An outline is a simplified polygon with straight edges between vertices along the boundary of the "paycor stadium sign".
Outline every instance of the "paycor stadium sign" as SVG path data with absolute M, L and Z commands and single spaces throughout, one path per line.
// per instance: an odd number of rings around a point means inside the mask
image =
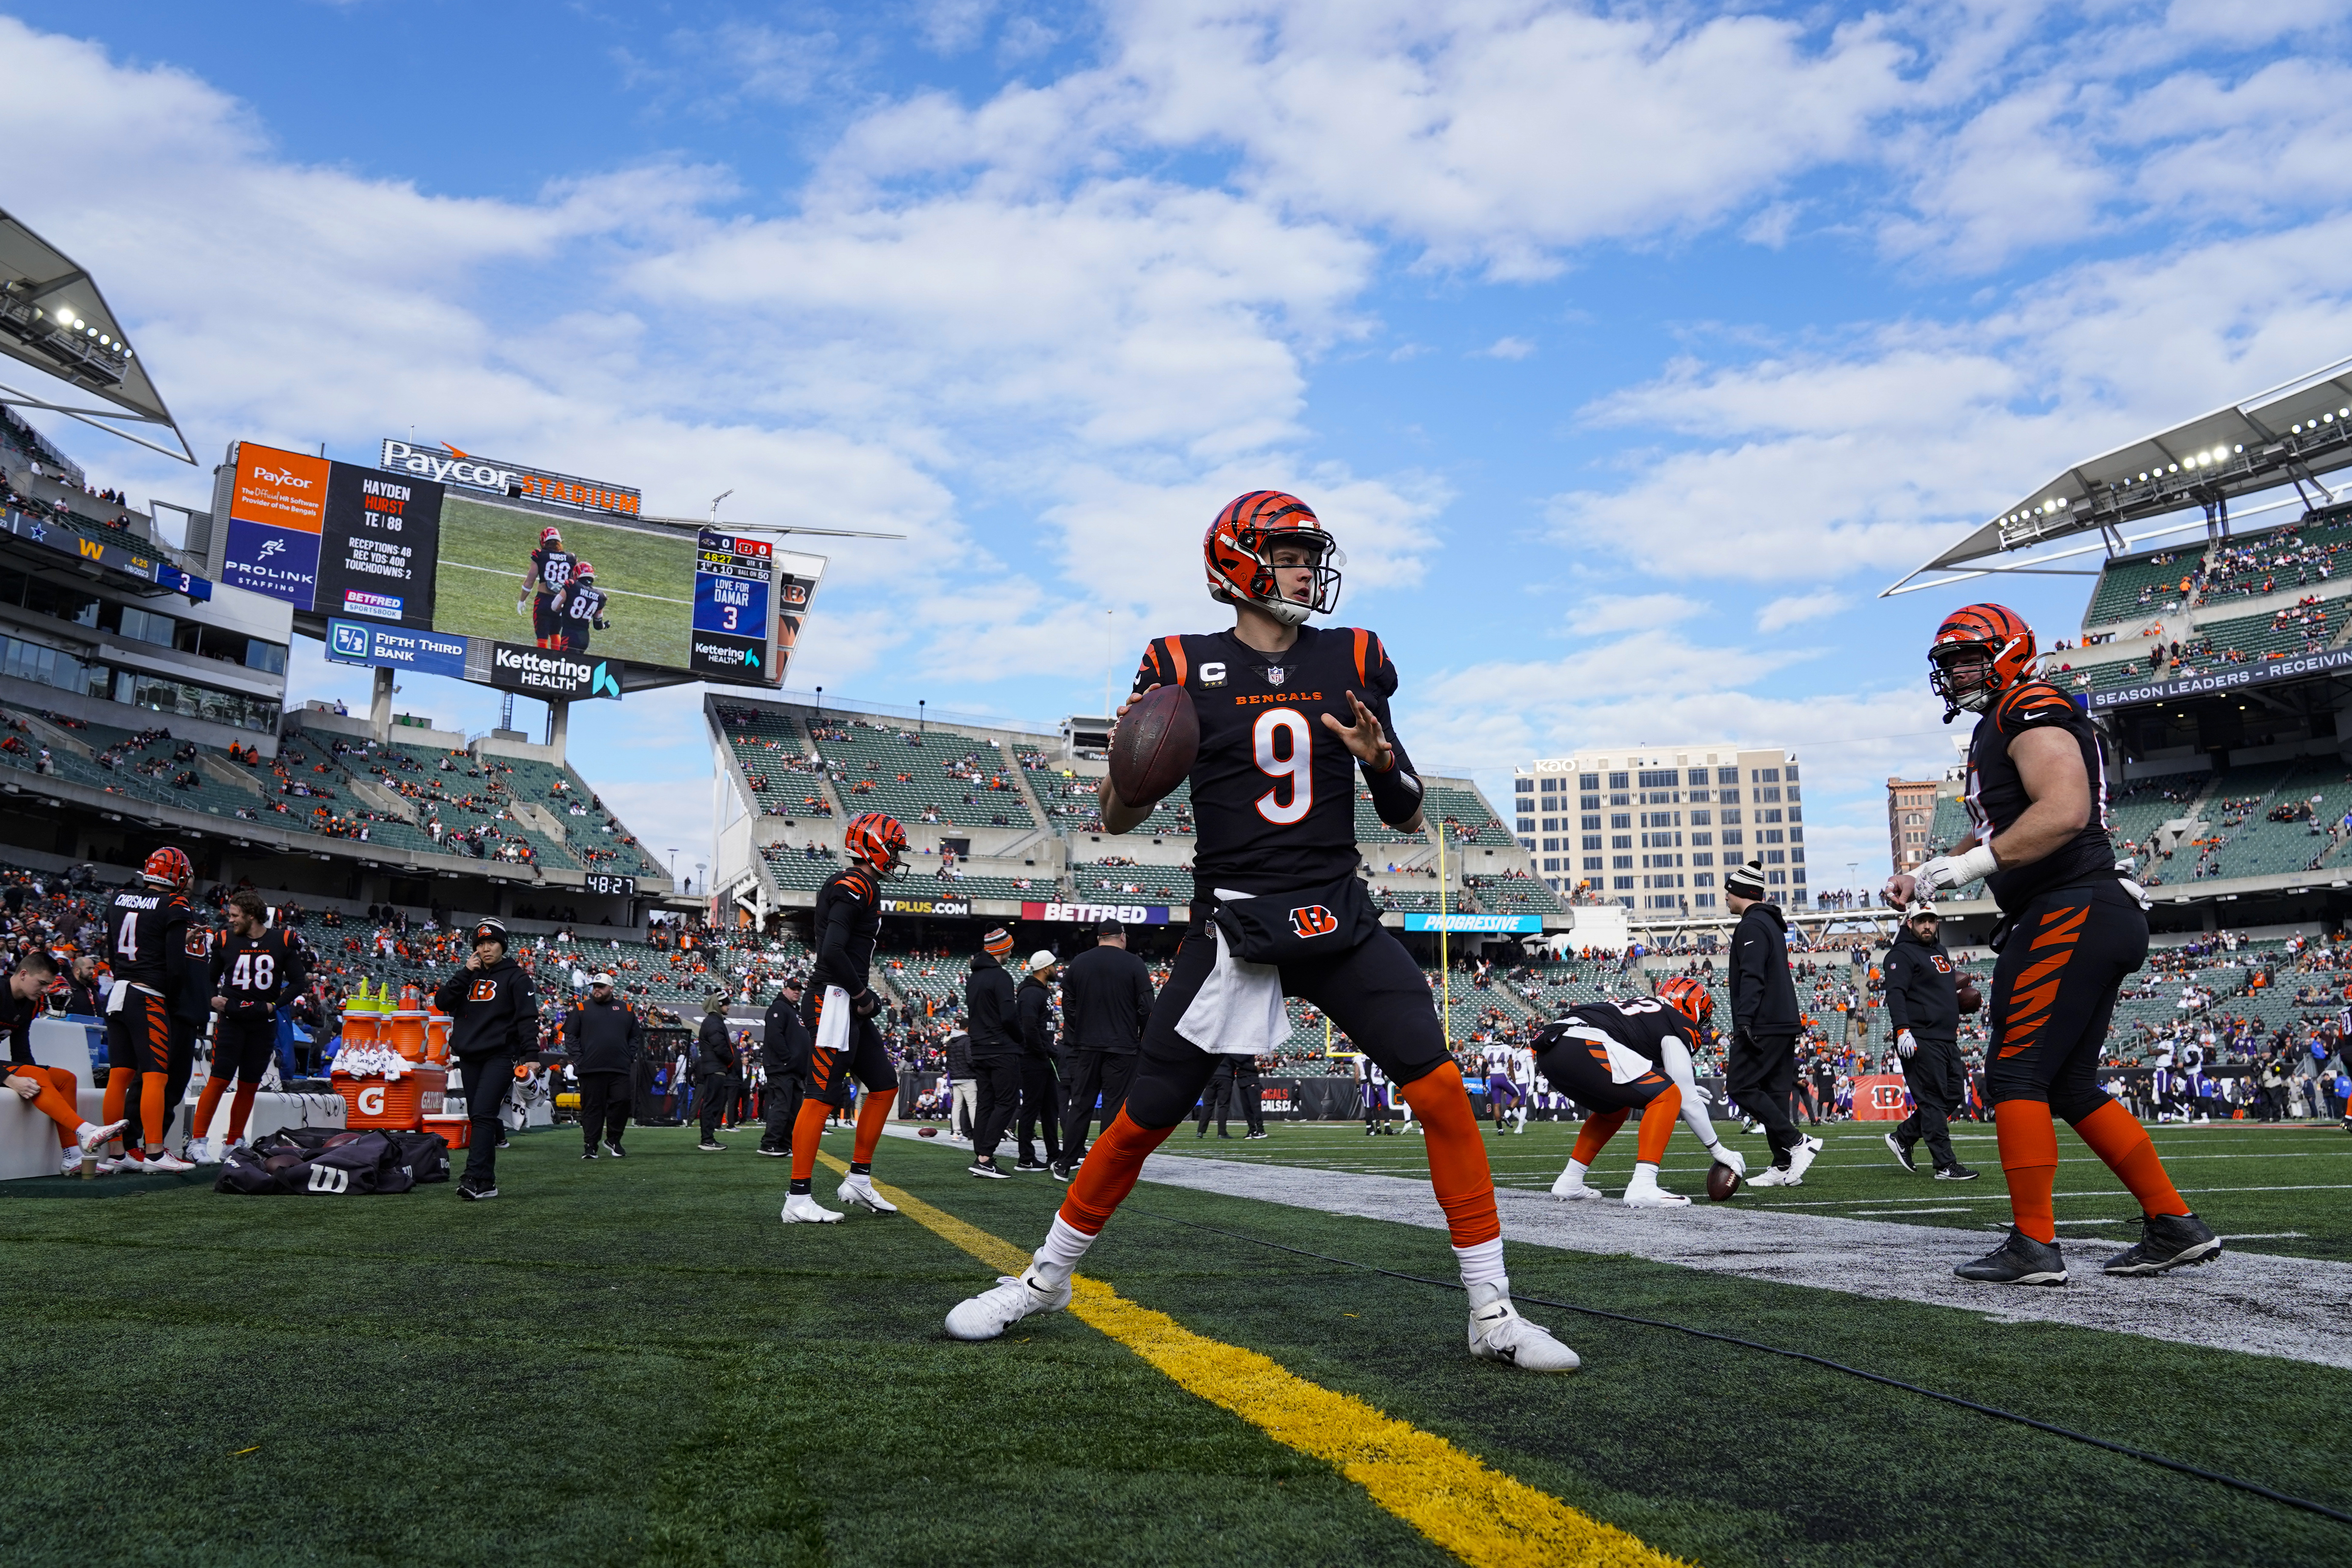
M 2352 647 L 2284 658 L 2221 668 L 2207 672 L 2164 681 L 2153 681 L 2088 694 L 2088 705 L 2095 710 L 2105 710 L 2153 702 L 2212 694 L 2313 676 L 2352 671 Z
M 528 498 L 585 510 L 635 517 L 642 511 L 642 493 L 635 489 L 474 456 L 444 444 L 437 449 L 386 437 L 381 442 L 379 467 L 385 470 L 413 475 L 440 485 L 490 492 L 513 498 Z

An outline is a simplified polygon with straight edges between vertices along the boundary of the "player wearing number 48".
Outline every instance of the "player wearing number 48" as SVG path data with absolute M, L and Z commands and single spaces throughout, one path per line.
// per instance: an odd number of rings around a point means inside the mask
M 1342 561 L 1331 533 L 1298 497 L 1266 489 L 1240 496 L 1213 519 L 1202 542 L 1209 594 L 1234 612 L 1230 631 L 1160 637 L 1147 647 L 1121 721 L 1131 716 L 1160 730 L 1148 747 L 1129 746 L 1116 773 L 1173 787 L 1188 726 L 1170 699 L 1137 706 L 1153 689 L 1178 687 L 1190 698 L 1199 735 L 1188 775 L 1197 831 L 1194 882 L 1211 917 L 1185 937 L 1150 1014 L 1123 1108 L 1079 1166 L 1045 1241 L 1023 1274 L 954 1308 L 946 1328 L 958 1340 L 992 1340 L 1028 1314 L 1067 1305 L 1074 1268 L 1135 1182 L 1145 1159 L 1190 1112 L 1223 1059 L 1271 1055 L 1289 1035 L 1285 994 L 1315 1004 L 1389 1077 L 1425 1128 L 1432 1184 L 1446 1216 L 1469 1300 L 1468 1346 L 1473 1354 L 1530 1373 L 1573 1371 L 1575 1352 L 1512 1309 L 1486 1147 L 1418 963 L 1381 921 L 1360 874 L 1354 814 L 1359 786 L 1391 828 L 1423 831 L 1422 784 L 1389 725 L 1389 703 L 1400 682 L 1379 637 L 1364 629 L 1307 627 L 1308 616 L 1335 608 Z M 1105 829 L 1122 834 L 1146 823 L 1152 802 L 1127 799 L 1107 774 L 1100 806 Z

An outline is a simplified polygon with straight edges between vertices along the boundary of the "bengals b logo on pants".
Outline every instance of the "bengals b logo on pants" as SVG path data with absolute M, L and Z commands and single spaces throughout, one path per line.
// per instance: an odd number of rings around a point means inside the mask
M 1289 912 L 1294 933 L 1303 939 L 1330 934 L 1338 930 L 1338 922 L 1331 911 L 1320 904 L 1294 909 Z

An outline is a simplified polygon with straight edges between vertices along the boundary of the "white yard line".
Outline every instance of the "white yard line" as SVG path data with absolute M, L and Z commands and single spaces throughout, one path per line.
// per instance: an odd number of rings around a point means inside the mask
M 1505 1234 L 1514 1241 L 1584 1253 L 1625 1255 L 1689 1268 L 1884 1300 L 1906 1300 L 1971 1311 L 1999 1322 L 2048 1322 L 2352 1369 L 2352 1264 L 2242 1253 L 2153 1279 L 2113 1279 L 2097 1272 L 2105 1247 L 2080 1237 L 2070 1263 L 2074 1284 L 2063 1289 L 1982 1287 L 1958 1280 L 1949 1270 L 1985 1245 L 1985 1233 L 1864 1219 L 1769 1212 L 1747 1205 L 1632 1211 L 1613 1202 L 1564 1204 L 1547 1195 L 1498 1188 Z M 1143 1180 L 1161 1184 L 1443 1231 L 1446 1224 L 1424 1180 L 1157 1154 L 1146 1164 Z

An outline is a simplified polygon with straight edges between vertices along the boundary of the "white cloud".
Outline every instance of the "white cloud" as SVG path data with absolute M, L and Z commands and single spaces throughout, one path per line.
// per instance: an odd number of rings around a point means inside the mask
M 1566 628 L 1571 635 L 1580 637 L 1602 636 L 1620 632 L 1654 630 L 1696 616 L 1707 608 L 1706 604 L 1677 594 L 1660 593 L 1638 595 L 1597 595 L 1578 600 L 1566 616 Z
M 1523 360 L 1535 353 L 1536 346 L 1532 341 L 1522 337 L 1506 335 L 1484 349 L 1474 352 L 1479 356 L 1512 361 Z
M 1775 599 L 1759 609 L 1756 617 L 1757 630 L 1769 635 L 1791 626 L 1833 615 L 1852 602 L 1849 596 L 1833 590 L 1821 590 L 1810 594 L 1784 596 Z

